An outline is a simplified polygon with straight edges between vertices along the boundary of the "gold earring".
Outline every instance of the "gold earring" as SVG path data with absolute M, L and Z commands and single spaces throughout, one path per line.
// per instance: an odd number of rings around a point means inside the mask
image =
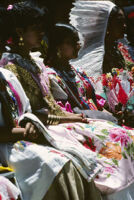
M 61 58 L 61 52 L 58 48 L 57 54 L 58 58 Z
M 24 44 L 23 37 L 20 37 L 19 42 L 19 46 L 24 46 Z

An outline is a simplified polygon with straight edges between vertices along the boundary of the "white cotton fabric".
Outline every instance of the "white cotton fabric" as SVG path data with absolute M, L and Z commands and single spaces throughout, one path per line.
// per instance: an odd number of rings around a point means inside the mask
M 9 200 L 14 199 L 14 200 L 18 199 L 19 193 L 20 195 L 20 190 L 7 179 L 4 177 L 0 176 L 0 196 L 2 199 L 3 200 Z
M 74 66 L 81 67 L 87 72 L 89 76 L 92 76 L 96 78 L 100 75 L 102 74 L 102 69 L 104 53 L 104 43 L 107 26 L 109 16 L 113 7 L 116 5 L 109 1 L 78 1 L 76 2 L 75 2 L 70 14 L 70 23 L 78 30 L 80 38 L 80 42 L 82 46 L 81 50 L 80 50 L 78 59 L 74 60 L 70 63 Z
M 113 194 L 107 195 L 105 195 L 101 198 L 104 200 L 133 200 L 134 198 L 134 191 L 133 193 L 134 187 L 134 183 L 132 184 L 126 188 L 120 191 L 112 193 Z
M 90 151 L 84 147 L 83 146 L 80 142 L 73 137 L 66 133 L 68 129 L 65 128 L 63 124 L 56 125 L 45 127 L 41 121 L 34 115 L 30 113 L 25 113 L 27 114 L 22 115 L 19 120 L 19 123 L 25 119 L 31 120 L 34 124 L 37 127 L 47 140 L 48 141 L 49 141 L 52 146 L 61 151 L 71 160 L 83 177 L 89 182 L 99 173 L 102 168 L 101 165 L 96 162 L 96 153 Z
M 43 199 L 43 198 L 53 182 L 55 177 L 57 176 L 64 166 L 69 160 L 66 156 L 63 155 L 63 153 L 51 147 L 34 144 L 27 143 L 29 142 L 25 142 L 23 143 L 27 146 L 24 147 L 21 143 L 17 142 L 19 143 L 15 143 L 14 148 L 12 149 L 9 161 L 10 166 L 14 169 L 16 177 L 20 187 L 22 194 L 24 200 L 39 200 Z
M 24 142 L 24 146 L 20 143 L 15 143 L 14 145 L 11 143 L 4 144 L 0 143 L 0 162 L 5 166 L 7 165 L 14 169 L 16 178 L 19 186 L 21 190 L 22 194 L 24 200 L 38 200 L 43 199 L 44 196 L 53 182 L 54 178 L 57 176 L 64 166 L 69 160 L 66 156 L 63 156 L 62 152 L 58 151 L 53 148 L 45 146 L 33 144 L 33 143 Z M 6 80 L 11 83 L 13 87 L 17 92 L 20 98 L 21 103 L 23 108 L 22 110 L 22 114 L 27 113 L 31 111 L 29 100 L 26 95 L 20 83 L 13 73 L 3 68 L 0 68 L 0 71 L 3 75 Z M 3 124 L 3 117 L 1 111 L 0 116 L 0 124 Z M 0 186 L 0 193 L 2 187 L 6 190 L 5 186 Z M 5 193 L 2 193 L 3 200 L 4 200 Z M 0 133 L 1 135 L 5 133 Z M 1 178 L 0 183 L 1 185 Z M 5 199 L 8 200 L 8 198 Z

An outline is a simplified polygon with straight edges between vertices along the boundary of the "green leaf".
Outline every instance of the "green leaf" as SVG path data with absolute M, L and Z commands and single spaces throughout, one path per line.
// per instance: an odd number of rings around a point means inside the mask
M 105 140 L 106 138 L 106 136 L 99 135 L 95 135 L 102 140 Z
M 104 163 L 112 166 L 113 164 L 109 162 L 105 161 L 104 162 Z
M 108 133 L 107 129 L 105 129 L 101 130 L 102 133 L 106 135 L 109 135 L 109 131 Z
M 106 122 L 111 125 L 115 125 L 116 124 L 110 121 Z
M 117 166 L 118 166 L 118 160 L 114 159 L 112 159 L 113 163 Z
M 124 159 L 127 159 L 125 152 L 122 152 L 122 155 Z
M 99 158 L 101 158 L 104 157 L 99 154 L 97 154 L 98 159 Z
M 107 174 L 107 177 L 108 179 L 111 175 L 112 174 Z

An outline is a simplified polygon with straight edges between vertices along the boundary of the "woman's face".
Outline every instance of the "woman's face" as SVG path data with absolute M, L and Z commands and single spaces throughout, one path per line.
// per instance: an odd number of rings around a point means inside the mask
M 110 19 L 110 21 L 108 25 L 108 29 L 107 31 L 109 32 L 109 36 L 113 38 L 115 40 L 119 40 L 117 39 L 123 38 L 126 30 L 126 23 L 125 16 L 122 10 L 120 8 L 118 12 L 118 13 Z
M 22 34 L 24 45 L 31 49 L 33 48 L 37 48 L 40 47 L 42 39 L 44 35 L 45 34 L 43 25 L 41 24 L 37 25 L 32 25 L 28 27 L 28 28 L 23 31 L 22 30 Z
M 60 55 L 61 59 L 69 61 L 68 60 L 74 59 L 78 57 L 78 52 L 80 48 L 80 46 L 78 42 L 75 42 L 74 45 L 70 39 L 65 39 L 63 43 L 59 46 Z

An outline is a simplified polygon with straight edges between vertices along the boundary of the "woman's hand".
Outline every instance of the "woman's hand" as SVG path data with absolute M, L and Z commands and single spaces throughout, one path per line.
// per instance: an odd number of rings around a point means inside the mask
M 64 112 L 67 118 L 68 117 L 82 117 L 83 119 L 84 115 L 83 113 L 79 114 L 69 112 L 65 111 Z
M 39 136 L 37 130 L 33 124 L 29 122 L 28 122 L 25 127 L 26 128 L 17 127 L 12 129 L 12 132 L 13 136 L 14 136 L 19 139 L 29 140 L 31 141 L 35 141 Z
M 39 136 L 36 128 L 32 123 L 28 122 L 25 127 L 25 130 L 23 134 L 24 138 L 28 138 L 34 140 L 36 140 L 38 137 Z

